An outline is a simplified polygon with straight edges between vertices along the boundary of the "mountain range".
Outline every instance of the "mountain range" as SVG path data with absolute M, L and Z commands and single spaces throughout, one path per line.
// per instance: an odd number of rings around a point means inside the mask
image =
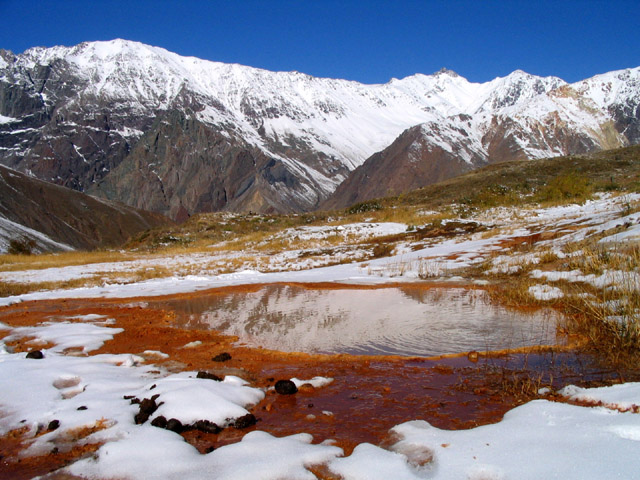
M 339 207 L 378 196 L 402 193 L 488 164 L 508 160 L 573 154 L 640 143 L 640 67 L 611 72 L 570 84 L 556 77 L 538 77 L 521 71 L 484 83 L 474 83 L 449 70 L 392 80 L 385 84 L 367 85 L 351 81 L 311 77 L 299 72 L 277 72 L 180 56 L 160 48 L 123 40 L 83 43 L 72 47 L 32 48 L 19 55 L 0 49 L 0 163 L 40 179 L 181 220 L 196 212 L 211 211 L 297 212 Z

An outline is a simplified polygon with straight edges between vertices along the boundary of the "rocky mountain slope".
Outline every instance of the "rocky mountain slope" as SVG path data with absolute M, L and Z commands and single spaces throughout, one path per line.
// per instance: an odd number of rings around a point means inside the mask
M 319 207 L 356 168 L 365 164 L 339 191 L 331 205 L 423 185 L 493 161 L 565 154 L 637 143 L 640 139 L 638 69 L 614 72 L 570 85 L 555 77 L 540 78 L 519 71 L 483 84 L 473 83 L 446 69 L 433 75 L 417 75 L 379 85 L 312 77 L 296 72 L 273 72 L 179 56 L 162 49 L 124 40 L 85 43 L 72 47 L 34 48 L 19 55 L 0 50 L 0 163 L 48 181 L 182 219 L 195 212 L 217 210 L 273 212 L 308 211 Z
M 32 244 L 34 252 L 68 250 L 74 248 L 85 249 L 119 246 L 136 233 L 155 227 L 168 225 L 170 221 L 161 215 L 137 210 L 127 206 L 109 201 L 100 200 L 79 192 L 36 179 L 0 165 L 0 252 L 6 252 L 11 240 Z

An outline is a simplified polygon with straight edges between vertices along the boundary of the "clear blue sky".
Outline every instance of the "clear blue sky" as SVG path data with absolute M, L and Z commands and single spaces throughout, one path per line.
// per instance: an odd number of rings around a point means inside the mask
M 122 0 L 0 0 L 0 47 L 19 53 L 32 46 L 73 45 L 85 41 L 124 38 L 162 47 L 180 54 L 274 70 L 296 70 L 316 76 L 351 79 L 366 83 L 384 83 L 393 77 L 400 78 L 416 73 L 430 74 L 445 66 L 473 81 L 486 81 L 519 69 L 538 75 L 555 75 L 572 82 L 611 70 L 640 66 L 640 0 L 557 1 L 402 1 L 266 0 L 262 1 Z

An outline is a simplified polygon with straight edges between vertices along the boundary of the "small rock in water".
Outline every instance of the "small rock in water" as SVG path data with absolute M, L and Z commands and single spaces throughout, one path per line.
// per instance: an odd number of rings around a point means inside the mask
M 469 361 L 475 363 L 478 361 L 479 357 L 479 355 L 477 351 L 470 351 L 467 355 Z
M 27 353 L 26 358 L 33 359 L 42 359 L 44 358 L 44 354 L 39 350 L 35 350 Z
M 58 420 L 52 420 L 48 425 L 47 430 L 49 431 L 53 431 L 59 428 L 60 426 L 60 421 Z
M 253 414 L 249 413 L 245 415 L 236 419 L 233 426 L 237 429 L 242 429 L 255 425 L 257 421 L 255 416 Z
M 225 362 L 231 359 L 232 358 L 230 354 L 226 352 L 219 354 L 212 358 L 213 361 L 218 362 Z
M 203 379 L 207 379 L 217 381 L 222 381 L 223 379 L 214 374 L 207 372 L 203 371 L 199 371 L 197 374 L 196 378 Z
M 275 385 L 275 390 L 278 394 L 285 395 L 289 395 L 297 393 L 298 389 L 295 384 L 295 383 L 290 380 L 278 380 Z

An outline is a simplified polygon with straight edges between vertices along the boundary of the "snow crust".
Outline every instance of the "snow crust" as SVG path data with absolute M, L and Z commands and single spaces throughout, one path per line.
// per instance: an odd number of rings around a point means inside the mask
M 640 384 L 631 382 L 609 387 L 587 388 L 583 388 L 573 385 L 569 385 L 560 390 L 558 393 L 572 400 L 581 401 L 596 404 L 601 404 L 609 408 L 623 411 L 634 410 L 637 414 L 640 407 Z M 640 441 L 640 434 L 637 439 Z

